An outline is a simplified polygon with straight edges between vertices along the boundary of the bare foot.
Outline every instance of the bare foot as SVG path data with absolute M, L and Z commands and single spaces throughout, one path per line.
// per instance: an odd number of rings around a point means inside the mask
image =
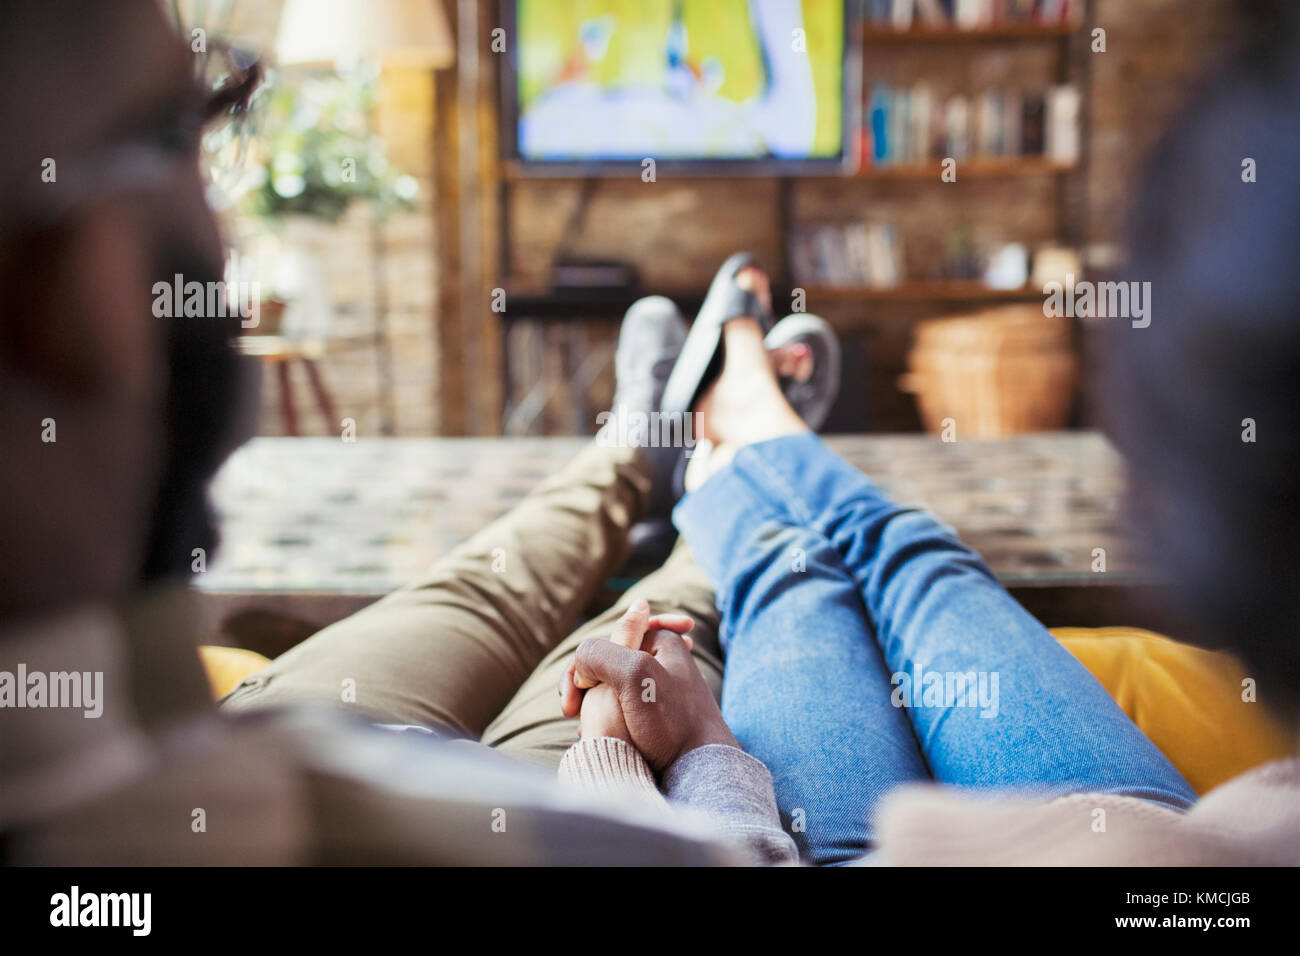
M 704 394 L 697 406 L 697 433 L 704 441 L 696 448 L 686 475 L 686 490 L 692 490 L 732 459 L 739 447 L 783 436 L 808 432 L 807 426 L 787 402 L 778 383 L 774 363 L 792 375 L 811 374 L 812 353 L 803 345 L 788 347 L 769 355 L 764 346 L 761 328 L 754 318 L 738 318 L 727 322 L 723 330 L 724 364 L 719 377 Z M 746 269 L 738 276 L 737 283 L 763 296 L 767 290 L 767 278 L 757 269 Z
M 708 439 L 700 439 L 692 450 L 683 480 L 684 492 L 690 493 L 696 490 L 713 474 L 725 466 L 734 456 L 735 452 L 740 446 L 732 445 L 718 446 Z
M 752 318 L 738 318 L 728 321 L 723 329 L 724 365 L 717 379 L 705 392 L 696 406 L 697 434 L 701 440 L 692 454 L 685 478 L 686 489 L 691 492 L 732 459 L 739 447 L 809 430 L 785 398 L 777 380 L 778 369 L 791 377 L 812 375 L 812 354 L 806 345 L 796 344 L 767 353 L 758 321 Z M 737 274 L 737 285 L 754 293 L 765 303 L 771 302 L 767 277 L 762 271 L 751 266 Z
M 812 349 L 806 343 L 796 342 L 769 350 L 775 371 L 782 377 L 801 383 L 809 381 L 815 369 Z
M 725 358 L 722 372 L 702 397 L 697 407 L 698 434 L 718 444 L 748 444 L 808 429 L 789 405 L 781 391 L 757 321 L 749 318 L 737 318 L 728 322 L 723 331 Z

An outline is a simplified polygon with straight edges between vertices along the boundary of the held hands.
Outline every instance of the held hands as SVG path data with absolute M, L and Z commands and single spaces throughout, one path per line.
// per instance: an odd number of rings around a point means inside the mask
M 682 755 L 701 746 L 716 743 L 737 746 L 704 679 L 691 658 L 692 641 L 684 635 L 695 625 L 688 615 L 651 615 L 647 602 L 638 599 L 618 621 L 609 639 L 593 638 L 583 642 L 560 682 L 561 707 L 566 716 L 580 715 L 580 733 L 582 737 L 611 736 L 626 740 L 639 750 L 656 773 L 660 773 Z

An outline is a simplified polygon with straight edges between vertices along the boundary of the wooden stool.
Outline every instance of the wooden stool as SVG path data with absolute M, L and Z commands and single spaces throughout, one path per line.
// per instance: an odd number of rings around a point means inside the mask
M 280 397 L 280 408 L 284 432 L 289 436 L 300 436 L 297 407 L 294 399 L 290 374 L 290 364 L 297 361 L 305 368 L 309 384 L 319 410 L 325 418 L 328 428 L 336 428 L 335 409 L 332 397 L 322 377 L 318 362 L 325 355 L 326 347 L 324 339 L 291 339 L 280 336 L 249 335 L 239 337 L 237 347 L 241 354 L 259 357 L 266 363 L 275 365 Z

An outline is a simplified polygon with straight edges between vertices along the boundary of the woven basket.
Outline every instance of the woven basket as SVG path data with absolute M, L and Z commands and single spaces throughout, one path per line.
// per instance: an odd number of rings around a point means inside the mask
M 1069 318 L 1045 316 L 1037 304 L 993 309 L 965 317 L 928 320 L 917 324 L 907 372 L 900 380 L 900 388 L 915 395 L 925 428 L 932 433 L 942 433 L 944 419 L 954 419 L 959 437 L 992 437 L 1062 428 L 1067 422 L 1078 372 Z

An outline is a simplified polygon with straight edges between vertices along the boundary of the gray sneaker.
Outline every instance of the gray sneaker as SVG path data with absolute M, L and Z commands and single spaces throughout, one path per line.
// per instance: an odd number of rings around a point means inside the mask
M 688 421 L 662 423 L 660 409 L 664 389 L 687 336 L 687 326 L 676 304 L 664 296 L 650 296 L 638 300 L 626 312 L 621 325 L 615 356 L 616 389 L 609 417 L 598 433 L 597 440 L 604 444 L 640 447 L 644 449 L 653 471 L 653 493 L 649 518 L 667 518 L 674 504 L 673 474 L 694 431 L 687 431 Z
M 809 313 L 796 313 L 786 317 L 775 324 L 765 337 L 764 344 L 769 351 L 794 343 L 803 343 L 811 349 L 813 360 L 813 373 L 806 383 L 782 378 L 780 384 L 787 401 L 813 431 L 819 431 L 839 394 L 841 367 L 841 351 L 838 337 L 830 325 L 824 319 Z

